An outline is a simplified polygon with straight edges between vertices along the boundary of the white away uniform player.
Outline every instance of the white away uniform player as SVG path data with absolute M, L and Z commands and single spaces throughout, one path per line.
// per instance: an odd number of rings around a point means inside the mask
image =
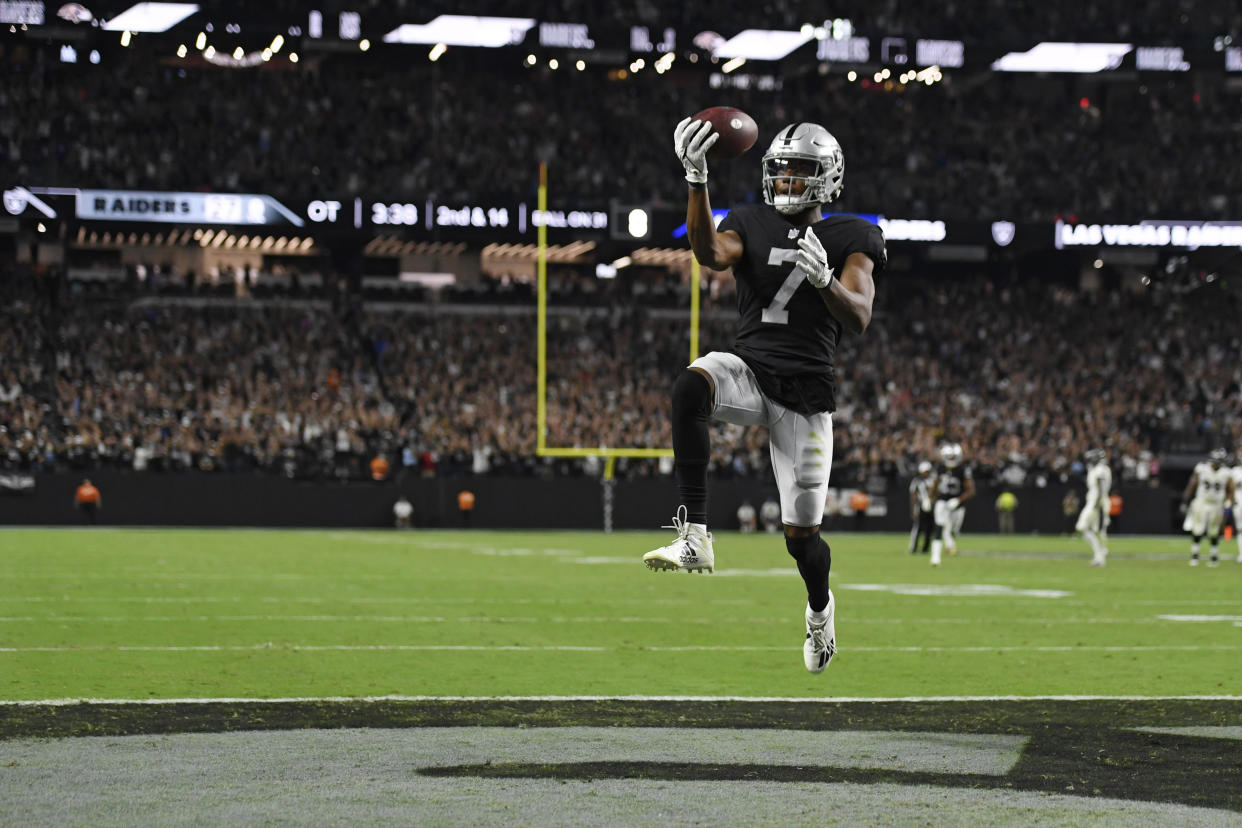
M 1109 496 L 1112 479 L 1112 472 L 1106 460 L 1106 454 L 1101 448 L 1087 451 L 1086 458 L 1089 464 L 1087 472 L 1087 492 L 1084 506 L 1076 522 L 1076 530 L 1082 534 L 1093 550 L 1092 566 L 1104 567 L 1107 555 L 1107 528 L 1109 524 Z
M 1225 466 L 1226 453 L 1224 449 L 1216 449 L 1211 452 L 1208 462 L 1197 463 L 1183 496 L 1183 506 L 1187 509 L 1182 529 L 1192 535 L 1190 566 L 1198 566 L 1201 540 L 1206 536 L 1210 539 L 1210 551 L 1209 566 L 1217 566 L 1219 562 L 1219 542 L 1224 522 L 1225 504 L 1233 500 L 1235 492 L 1231 469 Z

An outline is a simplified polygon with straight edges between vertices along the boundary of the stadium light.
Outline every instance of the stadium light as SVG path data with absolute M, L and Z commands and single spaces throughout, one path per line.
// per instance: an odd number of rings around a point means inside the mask
M 1047 72 L 1092 73 L 1119 68 L 1123 58 L 1134 48 L 1132 44 L 1114 43 L 1043 42 L 1024 52 L 1011 52 L 992 63 L 992 69 L 996 71 L 1015 72 Z
M 104 26 L 104 30 L 139 32 L 164 32 L 181 22 L 199 10 L 198 4 L 183 3 L 143 2 L 131 7 L 107 21 Z
M 490 17 L 457 15 L 440 15 L 427 24 L 403 24 L 382 37 L 384 42 L 410 44 L 432 44 L 443 43 L 450 46 L 471 46 L 497 48 L 520 43 L 536 22 L 533 18 Z
M 813 38 L 813 32 L 769 30 L 747 29 L 713 49 L 712 53 L 715 58 L 745 58 L 757 60 L 780 60 Z

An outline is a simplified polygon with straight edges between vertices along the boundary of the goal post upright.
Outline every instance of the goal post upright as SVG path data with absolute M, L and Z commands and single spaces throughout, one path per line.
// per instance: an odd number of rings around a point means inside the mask
M 542 220 L 547 208 L 547 164 L 541 160 L 539 167 L 539 176 L 537 206 L 541 219 L 536 225 L 537 241 L 536 278 L 537 284 L 537 445 L 536 452 L 537 456 L 544 456 L 547 447 L 546 372 L 547 329 L 546 325 L 547 307 L 546 285 L 547 277 L 547 236 L 546 221 Z
M 599 457 L 606 461 L 606 475 L 610 482 L 617 458 L 651 458 L 674 457 L 672 448 L 618 447 L 591 447 L 549 446 L 547 438 L 548 422 L 547 399 L 547 234 L 546 222 L 548 177 L 547 162 L 540 162 L 539 167 L 536 224 L 537 251 L 536 264 L 537 326 L 537 423 L 536 456 L 543 457 L 578 458 Z M 691 255 L 690 280 L 690 300 L 689 361 L 693 362 L 699 355 L 701 291 L 701 269 L 696 259 Z

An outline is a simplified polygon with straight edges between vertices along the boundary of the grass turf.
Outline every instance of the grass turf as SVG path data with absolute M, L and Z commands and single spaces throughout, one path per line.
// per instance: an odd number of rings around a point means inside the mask
M 111 698 L 258 698 L 368 696 L 652 695 L 826 698 L 934 696 L 1127 695 L 1237 695 L 1236 672 L 1242 637 L 1242 570 L 1231 542 L 1220 569 L 1187 567 L 1188 542 L 1181 538 L 1114 538 L 1108 567 L 1093 569 L 1085 542 L 1068 537 L 968 536 L 938 570 L 905 551 L 905 536 L 832 534 L 839 654 L 825 675 L 811 676 L 801 666 L 803 588 L 778 536 L 719 534 L 715 576 L 647 572 L 640 564 L 642 552 L 668 541 L 664 533 L 377 532 L 204 530 L 12 530 L 0 534 L 0 699 Z

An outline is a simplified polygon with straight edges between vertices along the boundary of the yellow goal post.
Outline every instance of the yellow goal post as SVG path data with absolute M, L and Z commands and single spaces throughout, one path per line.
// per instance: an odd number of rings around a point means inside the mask
M 672 448 L 630 447 L 560 447 L 547 445 L 547 223 L 537 224 L 537 257 L 536 261 L 537 293 L 537 456 L 577 458 L 598 457 L 606 459 L 604 479 L 611 479 L 616 458 L 640 458 L 673 457 Z M 690 324 L 689 362 L 698 358 L 700 309 L 700 265 L 691 255 Z M 541 161 L 539 168 L 538 207 L 540 216 L 547 213 L 547 164 Z

